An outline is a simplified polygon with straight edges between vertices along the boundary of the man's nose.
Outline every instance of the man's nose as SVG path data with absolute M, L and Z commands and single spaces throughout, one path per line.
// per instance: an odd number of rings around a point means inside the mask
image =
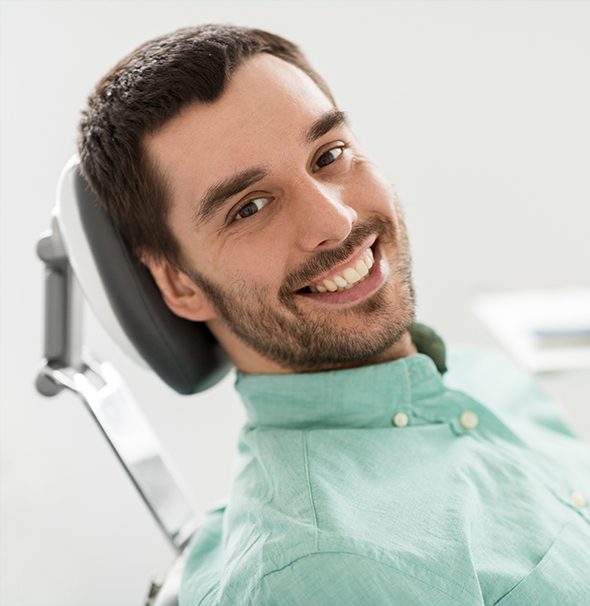
M 347 238 L 358 219 L 357 211 L 344 200 L 344 189 L 342 185 L 319 183 L 309 177 L 298 184 L 294 193 L 297 218 L 298 241 L 302 249 L 306 251 L 314 251 L 320 248 L 328 248 L 339 245 Z

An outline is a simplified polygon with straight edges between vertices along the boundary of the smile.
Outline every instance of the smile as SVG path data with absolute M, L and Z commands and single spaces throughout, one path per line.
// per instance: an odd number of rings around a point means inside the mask
M 371 248 L 368 248 L 359 260 L 352 264 L 322 280 L 309 285 L 310 291 L 323 293 L 328 292 L 335 292 L 345 290 L 350 288 L 367 277 L 374 264 L 374 257 Z
M 367 297 L 383 285 L 389 272 L 388 264 L 382 257 L 379 244 L 374 236 L 370 241 L 359 250 L 352 258 L 297 292 L 297 294 L 316 301 L 334 304 L 342 304 L 354 302 Z

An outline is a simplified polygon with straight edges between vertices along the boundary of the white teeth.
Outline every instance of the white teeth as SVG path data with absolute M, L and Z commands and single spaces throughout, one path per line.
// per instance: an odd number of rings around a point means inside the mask
M 342 274 L 347 281 L 352 284 L 356 283 L 357 282 L 361 279 L 361 277 L 357 271 L 353 268 L 348 268 L 344 270 L 343 274 Z
M 369 270 L 367 266 L 363 260 L 359 260 L 355 266 L 355 268 L 359 275 L 362 277 L 366 276 L 369 272 Z
M 331 292 L 336 292 L 334 291 L 338 290 L 338 286 L 333 281 L 328 279 L 323 279 L 323 283 L 327 290 Z
M 350 288 L 360 281 L 366 278 L 374 264 L 374 257 L 372 249 L 368 248 L 361 260 L 357 261 L 354 267 L 347 268 L 339 275 L 333 276 L 329 279 L 324 279 L 322 284 L 310 285 L 309 288 L 312 292 L 318 292 L 320 293 L 342 291 Z

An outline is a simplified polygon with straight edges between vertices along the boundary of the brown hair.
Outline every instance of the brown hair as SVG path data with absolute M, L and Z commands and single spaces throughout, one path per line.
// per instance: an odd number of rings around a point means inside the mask
M 228 25 L 208 24 L 179 30 L 146 42 L 124 58 L 100 80 L 88 101 L 88 107 L 82 113 L 78 144 L 82 173 L 132 251 L 145 250 L 174 264 L 181 262 L 179 246 L 167 223 L 167 201 L 166 186 L 144 151 L 142 140 L 145 135 L 154 132 L 188 105 L 195 102 L 210 103 L 220 97 L 234 70 L 249 57 L 258 53 L 269 53 L 298 67 L 310 77 L 335 105 L 334 100 L 325 82 L 311 67 L 298 47 L 288 40 L 261 30 Z

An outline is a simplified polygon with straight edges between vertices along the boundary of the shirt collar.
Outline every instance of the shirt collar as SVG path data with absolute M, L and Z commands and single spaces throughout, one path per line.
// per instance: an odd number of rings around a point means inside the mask
M 421 353 L 389 362 L 348 369 L 309 373 L 279 374 L 246 374 L 238 372 L 235 386 L 245 405 L 249 425 L 290 428 L 333 427 L 371 427 L 390 426 L 395 415 L 403 413 L 409 416 L 419 408 L 435 406 L 440 395 L 446 390 L 439 372 L 432 358 Z

